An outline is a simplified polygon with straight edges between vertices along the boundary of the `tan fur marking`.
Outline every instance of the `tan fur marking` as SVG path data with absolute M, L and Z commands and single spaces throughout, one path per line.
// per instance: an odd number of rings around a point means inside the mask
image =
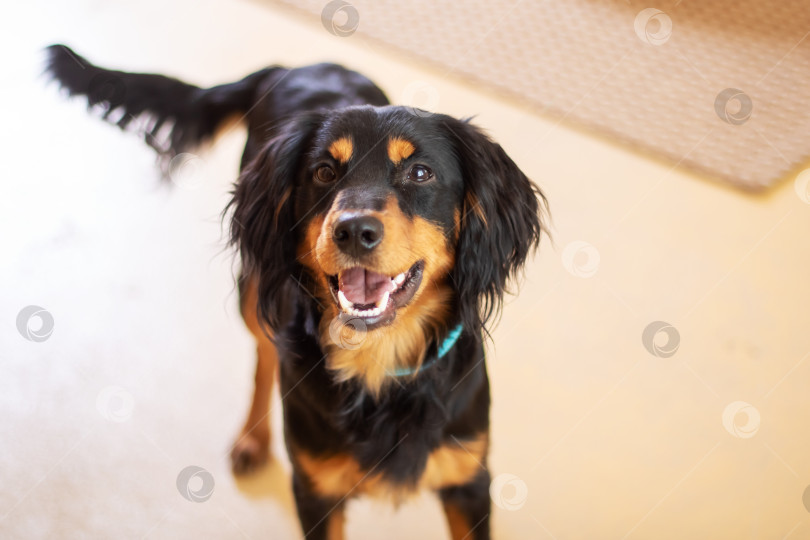
M 320 268 L 316 259 L 316 254 L 317 244 L 323 228 L 325 219 L 323 216 L 318 215 L 308 224 L 305 230 L 303 241 L 298 245 L 297 259 L 303 264 L 316 272 L 316 274 L 324 274 Z
M 309 251 L 314 242 L 314 260 L 301 260 L 316 272 L 327 296 L 326 309 L 320 327 L 322 339 L 328 353 L 327 365 L 335 374 L 338 380 L 360 378 L 371 393 L 377 396 L 390 378 L 390 374 L 398 367 L 421 365 L 429 341 L 433 336 L 425 332 L 435 331 L 444 326 L 452 296 L 452 290 L 446 283 L 448 274 L 454 263 L 454 254 L 448 250 L 447 242 L 441 227 L 420 217 L 410 219 L 403 214 L 395 199 L 391 197 L 382 212 L 368 212 L 383 222 L 385 232 L 382 242 L 362 264 L 383 274 L 394 276 L 407 270 L 420 259 L 425 261 L 422 284 L 408 305 L 398 309 L 396 321 L 392 325 L 376 329 L 359 337 L 358 346 L 346 348 L 334 343 L 330 325 L 339 314 L 329 291 L 325 276 L 338 274 L 341 270 L 358 264 L 337 248 L 332 240 L 331 229 L 340 212 L 331 210 L 324 219 L 313 221 L 308 228 L 302 252 Z
M 430 454 L 423 474 L 416 486 L 412 488 L 387 482 L 377 473 L 363 470 L 353 458 L 345 453 L 325 458 L 316 458 L 303 451 L 295 452 L 295 460 L 303 472 L 312 483 L 316 492 L 323 496 L 340 498 L 350 495 L 370 495 L 376 497 L 391 498 L 396 502 L 401 502 L 421 489 L 438 490 L 448 486 L 461 485 L 468 482 L 482 469 L 488 447 L 488 436 L 483 434 L 472 440 L 461 441 L 461 445 L 454 441 L 446 442 Z
M 475 213 L 478 217 L 483 223 L 485 227 L 488 227 L 488 223 L 487 219 L 480 202 L 476 196 L 469 192 L 465 195 L 464 204 L 464 218 L 471 212 Z
M 218 124 L 214 134 L 211 138 L 211 140 L 216 140 L 221 136 L 225 134 L 230 133 L 236 129 L 245 125 L 245 115 L 240 112 L 231 114 Z
M 415 150 L 414 144 L 400 137 L 390 137 L 388 143 L 387 150 L 389 159 L 395 164 L 399 164 L 403 160 L 411 156 Z
M 425 488 L 437 490 L 447 486 L 464 484 L 470 480 L 483 468 L 484 457 L 488 448 L 488 438 L 485 434 L 473 440 L 447 443 L 432 452 L 428 460 L 426 468 L 420 482 Z
M 345 512 L 343 508 L 334 508 L 328 516 L 327 535 L 327 540 L 344 540 L 345 518 Z
M 278 225 L 278 220 L 281 213 L 283 207 L 287 202 L 292 192 L 292 187 L 290 186 L 285 189 L 277 206 L 276 207 L 274 217 L 274 226 L 277 227 Z
M 323 306 L 329 306 L 334 310 L 333 301 L 329 288 L 327 276 L 321 268 L 316 257 L 316 247 L 319 236 L 323 233 L 325 218 L 322 216 L 316 216 L 307 226 L 305 230 L 303 241 L 299 243 L 297 254 L 297 260 L 302 264 L 312 270 L 312 273 L 316 278 L 318 286 L 316 291 L 309 291 L 317 296 Z M 336 314 L 336 313 L 331 316 L 330 321 Z
M 331 497 L 342 497 L 357 489 L 361 488 L 360 483 L 363 475 L 357 462 L 348 455 L 338 455 L 327 458 L 315 458 L 304 452 L 297 452 L 295 458 L 307 477 L 312 482 L 315 492 L 321 495 Z
M 344 337 L 349 337 L 352 343 L 360 342 L 360 347 L 353 349 L 331 345 L 327 363 L 328 368 L 334 372 L 337 379 L 343 381 L 358 377 L 371 394 L 377 396 L 391 380 L 392 373 L 399 367 L 411 366 L 416 367 L 422 364 L 427 349 L 428 339 L 425 329 L 442 325 L 449 314 L 449 306 L 452 294 L 448 286 L 436 286 L 435 292 L 427 295 L 421 295 L 419 300 L 413 299 L 409 305 L 399 309 L 395 323 L 389 326 L 352 337 L 343 332 Z M 329 323 L 337 316 L 337 308 L 330 308 L 325 316 L 321 326 L 322 341 L 331 339 Z
M 444 501 L 443 507 L 450 530 L 451 538 L 453 540 L 462 540 L 469 537 L 472 530 L 468 521 L 461 511 L 454 505 Z
M 263 325 L 259 322 L 257 309 L 258 305 L 258 280 L 252 276 L 246 279 L 242 293 L 240 309 L 243 318 L 249 330 L 258 341 L 262 341 L 262 338 L 266 339 L 263 329 Z
M 368 211 L 367 214 L 378 218 L 384 224 L 384 235 L 382 243 L 362 262 L 363 266 L 373 269 L 378 272 L 392 276 L 407 270 L 419 259 L 426 259 L 426 275 L 442 270 L 449 270 L 454 261 L 452 253 L 448 252 L 446 239 L 440 227 L 436 224 L 417 216 L 411 219 L 403 214 L 396 201 L 393 197 L 388 200 L 382 212 Z M 359 263 L 338 249 L 333 241 L 331 232 L 335 222 L 343 212 L 338 210 L 332 210 L 325 217 L 314 220 L 312 226 L 319 222 L 321 228 L 315 244 L 315 256 L 322 272 L 328 275 L 333 275 L 345 268 L 355 266 Z M 338 206 L 339 197 L 332 206 Z
M 270 338 L 270 331 L 260 320 L 258 314 L 258 279 L 254 276 L 247 276 L 240 291 L 241 297 L 240 310 L 246 325 L 256 340 L 257 348 L 257 362 L 254 392 L 251 407 L 240 436 L 234 444 L 231 454 L 235 464 L 249 460 L 253 466 L 263 463 L 267 459 L 270 441 L 270 425 L 268 419 L 271 393 L 278 368 L 278 353 Z
M 350 137 L 344 136 L 332 142 L 328 149 L 333 158 L 342 164 L 346 164 L 351 159 L 353 152 L 353 143 Z

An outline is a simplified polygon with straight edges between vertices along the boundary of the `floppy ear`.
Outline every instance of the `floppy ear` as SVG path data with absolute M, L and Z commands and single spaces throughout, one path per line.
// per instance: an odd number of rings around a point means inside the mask
M 501 147 L 477 128 L 467 122 L 448 117 L 443 123 L 453 142 L 456 155 L 462 171 L 465 188 L 459 237 L 453 278 L 458 289 L 460 314 L 466 327 L 477 331 L 495 315 L 499 315 L 508 280 L 516 276 L 522 268 L 529 253 L 535 249 L 545 228 L 543 221 L 547 208 L 547 201 L 538 187 L 527 178 Z
M 297 117 L 288 123 L 261 149 L 256 157 L 243 168 L 225 212 L 233 208 L 230 229 L 230 243 L 238 248 L 242 261 L 244 275 L 256 275 L 260 278 L 258 290 L 260 314 L 272 329 L 277 329 L 283 307 L 282 293 L 291 276 L 297 275 L 296 251 L 299 235 L 294 212 L 297 185 L 304 156 L 309 147 L 316 128 L 322 121 L 322 115 L 313 113 Z

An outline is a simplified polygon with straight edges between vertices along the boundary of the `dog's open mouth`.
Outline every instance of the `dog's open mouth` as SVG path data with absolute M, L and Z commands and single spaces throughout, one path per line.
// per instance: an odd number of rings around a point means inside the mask
M 343 270 L 337 275 L 329 277 L 333 298 L 342 312 L 350 316 L 363 319 L 367 325 L 386 324 L 392 321 L 397 309 L 405 305 L 411 300 L 421 284 L 425 261 L 419 261 L 406 271 L 394 276 L 385 275 L 359 266 Z

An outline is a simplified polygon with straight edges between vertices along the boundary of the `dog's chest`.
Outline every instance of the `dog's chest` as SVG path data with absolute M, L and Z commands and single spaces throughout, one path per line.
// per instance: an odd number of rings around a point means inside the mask
M 324 356 L 315 337 L 298 334 L 295 353 L 296 361 L 282 362 L 281 379 L 285 411 L 285 429 L 288 447 L 297 470 L 309 479 L 314 490 L 321 495 L 339 499 L 350 494 L 363 494 L 400 501 L 421 489 L 437 490 L 450 485 L 463 485 L 485 469 L 487 446 L 486 413 L 482 415 L 482 426 L 458 426 L 458 416 L 470 403 L 460 405 L 459 396 L 471 394 L 462 387 L 454 387 L 448 375 L 450 358 L 417 380 L 399 380 L 391 382 L 379 396 L 375 397 L 358 381 L 335 382 L 333 373 L 323 363 Z M 476 387 L 481 384 L 477 372 L 464 381 Z
M 437 490 L 448 486 L 461 485 L 468 482 L 485 469 L 485 456 L 487 448 L 487 441 L 485 436 L 470 440 L 451 439 L 424 455 L 424 466 L 418 474 L 408 481 L 389 476 L 385 459 L 373 467 L 365 467 L 350 453 L 342 453 L 326 457 L 315 457 L 305 452 L 300 452 L 296 457 L 299 466 L 310 480 L 316 492 L 327 497 L 341 498 L 350 495 L 368 495 L 373 497 L 390 499 L 397 504 L 422 489 Z M 412 456 L 414 462 L 419 461 L 419 456 Z
M 447 414 L 438 389 L 404 385 L 391 391 L 378 401 L 362 395 L 345 396 L 353 405 L 338 412 L 334 420 L 346 442 L 344 449 L 330 455 L 316 457 L 305 452 L 299 456 L 299 462 L 319 493 L 334 497 L 341 497 L 350 493 L 360 493 L 400 501 L 421 489 L 437 490 L 447 486 L 465 484 L 483 469 L 487 447 L 486 435 L 469 438 L 461 438 L 446 434 Z

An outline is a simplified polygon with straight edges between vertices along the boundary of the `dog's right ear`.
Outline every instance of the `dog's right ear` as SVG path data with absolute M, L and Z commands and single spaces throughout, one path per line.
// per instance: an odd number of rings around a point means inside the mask
M 323 114 L 313 113 L 298 116 L 288 122 L 243 169 L 232 193 L 232 198 L 224 211 L 233 210 L 230 228 L 230 243 L 237 248 L 241 256 L 244 275 L 258 276 L 258 287 L 260 316 L 267 322 L 271 329 L 276 329 L 280 319 L 284 286 L 292 275 L 297 275 L 296 249 L 299 239 L 299 232 L 296 226 L 295 212 L 296 186 L 300 183 L 301 169 L 305 155 L 311 145 L 315 131 L 323 122 Z

